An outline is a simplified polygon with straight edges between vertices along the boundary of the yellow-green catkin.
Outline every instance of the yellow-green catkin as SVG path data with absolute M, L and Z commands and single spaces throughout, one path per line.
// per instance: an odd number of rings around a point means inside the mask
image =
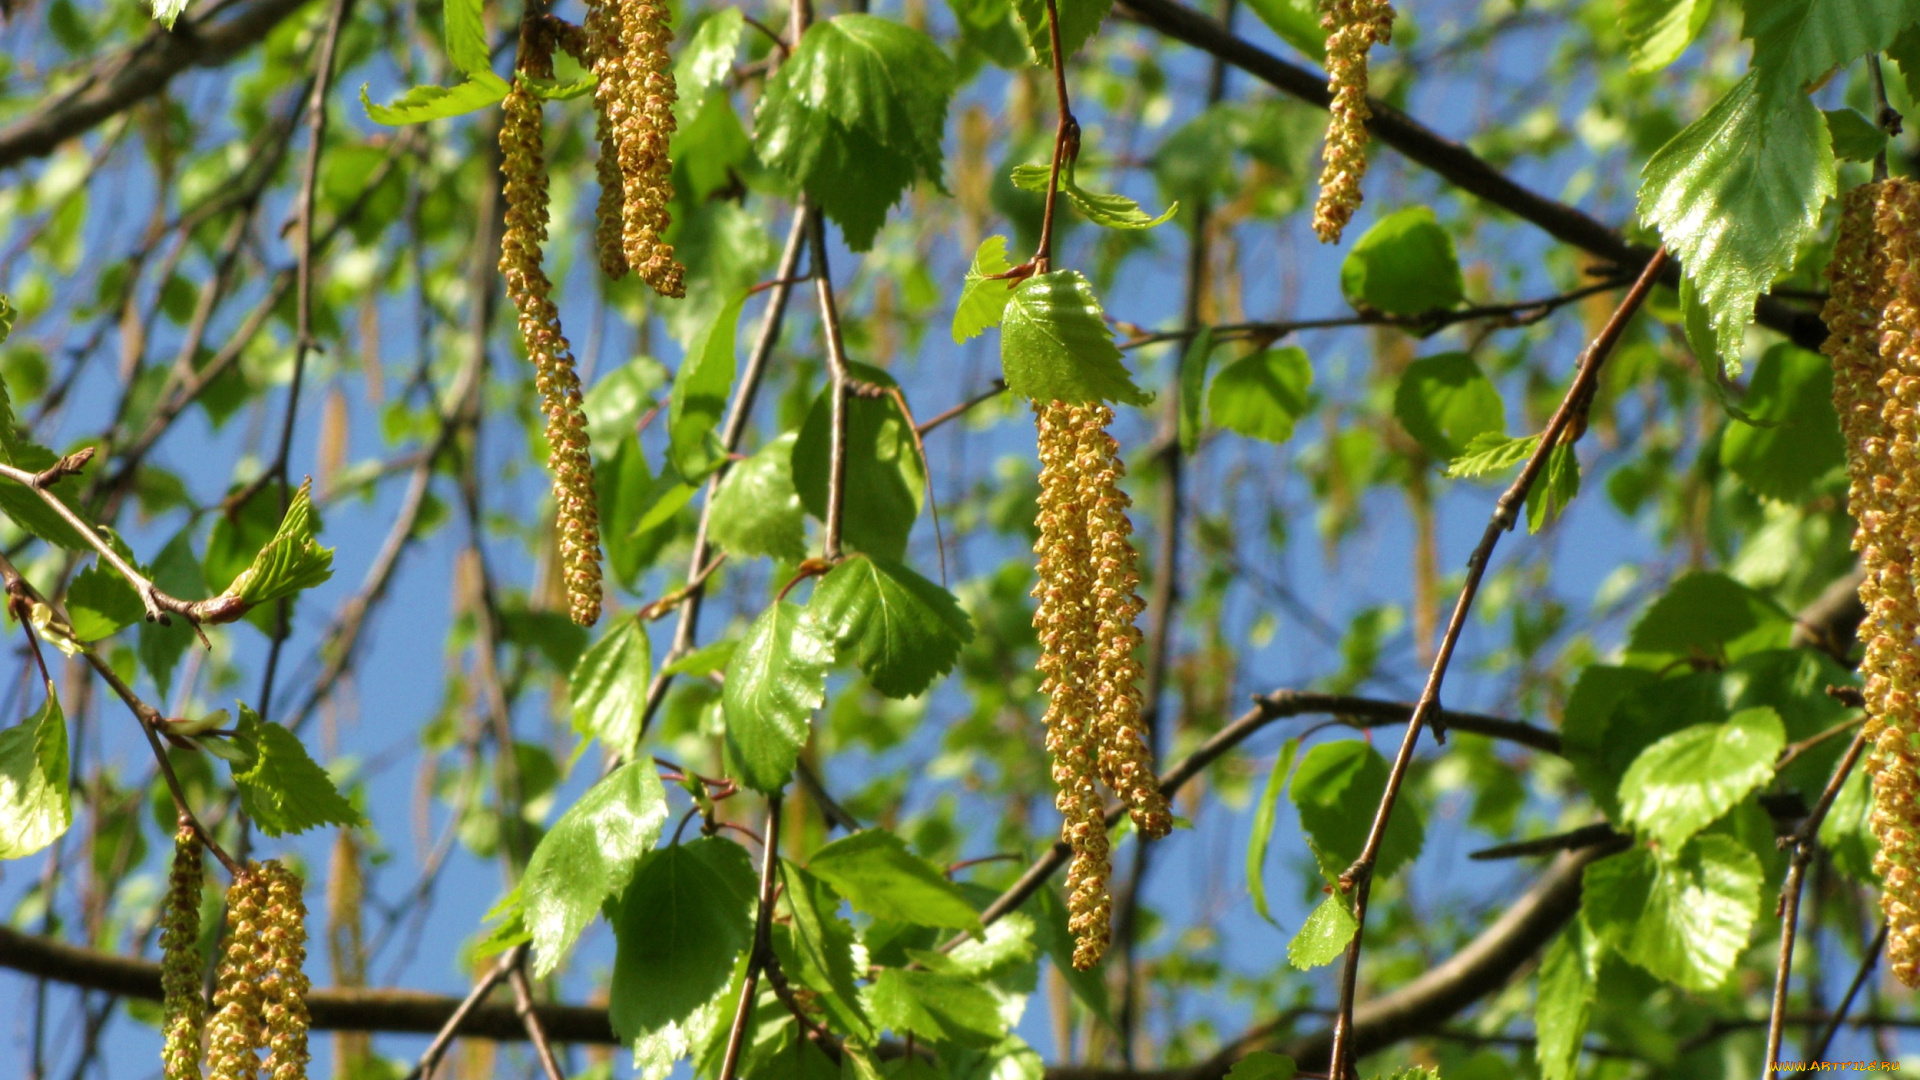
M 684 269 L 663 237 L 672 220 L 668 208 L 673 198 L 669 145 L 676 126 L 673 110 L 678 93 L 668 50 L 672 35 L 669 8 L 657 0 L 591 0 L 586 23 L 594 54 L 594 69 L 599 81 L 595 96 L 600 116 L 601 159 L 598 170 L 601 187 L 597 240 L 603 270 L 616 278 L 627 267 L 661 295 L 677 299 L 685 296 Z
M 1095 403 L 1078 409 L 1080 501 L 1085 510 L 1093 578 L 1091 596 L 1096 624 L 1096 669 L 1094 674 L 1096 738 L 1101 779 L 1128 808 L 1135 827 L 1148 838 L 1161 838 L 1171 830 L 1172 820 L 1166 797 L 1160 792 L 1142 719 L 1140 633 L 1135 622 L 1145 605 L 1136 591 L 1139 581 L 1137 553 L 1131 541 L 1132 527 L 1126 512 L 1132 501 L 1117 485 L 1126 470 L 1119 457 L 1117 441 L 1106 431 L 1114 415 L 1104 404 Z
M 182 823 L 177 833 L 161 923 L 163 1010 L 163 1080 L 201 1080 L 200 1057 L 206 1018 L 206 1004 L 201 985 L 201 961 L 199 952 L 201 895 L 204 878 L 202 847 L 191 825 Z
M 1092 605 L 1093 573 L 1087 514 L 1081 497 L 1080 409 L 1054 402 L 1035 406 L 1040 460 L 1037 565 L 1035 629 L 1040 643 L 1041 690 L 1049 698 L 1044 722 L 1058 809 L 1063 817 L 1061 838 L 1072 850 L 1067 882 L 1069 926 L 1075 938 L 1074 967 L 1087 971 L 1102 957 L 1111 937 L 1110 850 L 1098 780 L 1099 758 L 1096 700 L 1098 620 Z
M 548 184 L 544 158 L 541 102 L 525 82 L 528 77 L 552 78 L 552 40 L 537 24 L 529 24 L 522 35 L 518 72 L 504 103 L 500 139 L 506 211 L 500 266 L 535 373 L 543 410 L 557 507 L 559 563 L 573 621 L 587 627 L 598 621 L 601 605 L 599 523 L 581 389 L 568 342 L 561 329 L 549 279 L 542 268 L 542 250 L 548 234 Z
M 1372 115 L 1367 104 L 1368 82 L 1368 54 L 1373 45 L 1390 42 L 1394 11 L 1388 0 L 1321 0 L 1321 25 L 1328 33 L 1326 49 L 1330 117 L 1324 152 L 1324 166 L 1311 224 L 1323 243 L 1338 243 L 1344 229 L 1363 200 L 1362 183 L 1368 167 L 1368 136 L 1365 124 Z
M 1914 746 L 1920 730 L 1920 655 L 1915 652 L 1920 613 L 1913 560 L 1920 551 L 1920 262 L 1920 183 L 1892 178 L 1856 188 L 1845 197 L 1828 275 L 1832 289 L 1823 313 L 1830 335 L 1822 350 L 1834 361 L 1834 402 L 1848 449 L 1850 511 L 1858 523 L 1854 542 L 1864 573 L 1859 593 L 1866 613 L 1858 634 L 1865 647 L 1862 664 L 1874 802 L 1870 823 L 1880 845 L 1874 864 L 1883 881 L 1882 906 L 1888 925 L 1887 955 L 1891 971 L 1909 987 L 1920 983 L 1920 806 L 1914 798 L 1920 782 L 1920 757 Z
M 266 1041 L 263 989 L 271 965 L 259 938 L 268 901 L 266 882 L 258 865 L 252 863 L 237 876 L 227 893 L 227 936 L 217 974 L 213 1016 L 208 1026 L 208 1080 L 258 1080 L 260 1073 L 258 1050 Z
M 268 861 L 261 869 L 266 894 L 261 923 L 261 945 L 267 961 L 267 978 L 261 989 L 267 1050 L 266 1071 L 270 1080 L 307 1080 L 309 1015 L 306 1000 L 310 984 L 303 970 L 306 957 L 306 910 L 303 900 L 301 879 L 277 861 Z

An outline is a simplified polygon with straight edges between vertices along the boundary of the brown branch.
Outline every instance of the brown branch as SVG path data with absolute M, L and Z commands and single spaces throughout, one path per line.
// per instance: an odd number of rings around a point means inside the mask
M 1069 165 L 1077 156 L 1080 138 L 1078 125 L 1072 113 L 1065 74 L 1065 57 L 1056 0 L 1046 0 L 1045 8 L 1057 102 L 1056 136 L 1051 159 L 1042 226 L 1035 254 L 1029 268 L 1032 272 L 1045 273 L 1051 269 L 1052 247 L 1060 175 L 1064 165 Z
M 1510 179 L 1466 147 L 1440 135 L 1385 102 L 1369 98 L 1369 134 L 1456 187 L 1539 227 L 1556 239 L 1579 247 L 1630 272 L 1645 266 L 1654 253 L 1630 243 L 1616 231 L 1582 211 L 1547 198 Z M 1119 0 L 1116 13 L 1226 61 L 1288 95 L 1324 109 L 1330 101 L 1324 77 L 1285 60 L 1227 31 L 1219 22 L 1174 0 Z M 1762 297 L 1756 305 L 1756 321 L 1785 335 L 1803 348 L 1817 350 L 1828 334 L 1817 313 L 1800 309 L 1770 297 Z M 1677 286 L 1679 268 L 1670 266 L 1661 272 L 1661 283 Z
M 1339 1010 L 1334 1024 L 1329 1076 L 1342 1080 L 1358 1056 L 1352 1040 L 1353 1011 L 1373 867 L 1423 725 L 1438 714 L 1441 688 L 1477 591 L 1499 538 L 1512 527 L 1534 483 L 1545 470 L 1550 457 L 1568 434 L 1568 446 L 1581 433 L 1601 368 L 1668 261 L 1664 248 L 1648 261 L 1639 278 L 1585 352 L 1565 396 L 1512 486 L 1500 497 L 1477 546 L 1469 557 L 1466 577 L 1438 649 L 1425 686 L 1394 761 L 1365 844 L 1357 860 L 1339 877 L 1339 888 L 1351 894 L 1356 928 L 1348 948 L 1340 982 Z M 1445 728 L 1435 727 L 1437 740 Z
M 524 968 L 524 951 L 509 969 L 508 978 L 514 995 L 516 1012 L 522 1021 L 548 1080 L 565 1080 L 535 1006 Z
M 1884 947 L 1888 932 L 1888 924 L 1882 920 L 1874 937 L 1867 947 L 1849 987 L 1818 1037 L 1808 1048 L 1805 1056 L 1807 1060 L 1824 1060 L 1827 1050 L 1871 972 L 1876 965 Z
M 734 1080 L 740 1060 L 757 995 L 758 977 L 772 951 L 770 934 L 779 856 L 778 852 L 781 798 L 779 792 L 769 796 L 768 821 L 763 845 L 754 934 L 744 975 L 741 993 L 730 1031 L 718 1080 Z
M 996 378 L 991 388 L 933 417 L 916 428 L 917 433 L 922 437 L 952 420 L 958 418 L 979 405 L 1004 393 L 1007 388 L 1004 380 Z
M 1781 938 L 1769 1019 L 1763 1074 L 1771 1073 L 1773 1062 L 1778 1061 L 1784 1026 L 1792 960 L 1798 931 L 1798 918 L 1806 870 L 1817 847 L 1818 832 L 1842 786 L 1866 746 L 1867 738 L 1864 730 L 1857 734 L 1834 770 L 1816 805 L 1790 837 L 1782 838 L 1783 846 L 1791 844 L 1793 852 L 1780 898 Z
M 260 41 L 305 4 L 307 0 L 255 0 L 229 17 L 183 20 L 170 32 L 154 25 L 140 42 L 101 60 L 60 97 L 0 129 L 0 170 L 52 152 L 60 143 L 81 134 L 114 115 L 164 89 L 172 78 L 191 67 L 215 67 L 230 61 Z
M 847 446 L 847 400 L 850 378 L 841 324 L 834 295 L 825 242 L 825 221 L 823 215 L 813 215 L 809 239 L 813 274 L 827 352 L 830 400 L 830 462 L 823 546 L 825 560 L 838 561 L 842 555 L 842 525 L 844 513 Z
M 433 1040 L 405 1080 L 430 1080 L 446 1050 L 479 1004 L 520 960 L 524 956 L 525 945 L 517 945 L 510 948 L 457 1005 L 435 1034 Z

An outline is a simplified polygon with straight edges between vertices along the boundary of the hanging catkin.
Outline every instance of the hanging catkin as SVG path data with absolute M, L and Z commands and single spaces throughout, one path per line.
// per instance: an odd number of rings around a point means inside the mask
M 597 621 L 602 603 L 598 517 L 580 383 L 541 262 L 548 229 L 548 187 L 544 161 L 541 104 L 525 80 L 552 77 L 552 40 L 540 24 L 531 22 L 523 29 L 517 76 L 504 102 L 500 135 L 506 216 L 500 266 L 535 373 L 543 408 L 557 511 L 561 571 L 573 621 L 586 627 Z
M 1848 448 L 1849 508 L 1858 525 L 1854 540 L 1865 573 L 1859 591 L 1866 615 L 1858 633 L 1865 646 L 1862 664 L 1874 801 L 1870 824 L 1880 845 L 1874 864 L 1883 881 L 1882 906 L 1888 925 L 1887 955 L 1894 974 L 1909 987 L 1920 983 L 1920 806 L 1914 801 L 1920 766 L 1914 743 L 1920 727 L 1920 656 L 1915 650 L 1920 612 L 1912 561 L 1920 550 L 1920 280 L 1915 237 L 1920 225 L 1920 185 L 1900 178 L 1860 186 L 1845 196 L 1829 276 L 1831 291 L 1822 315 L 1831 333 L 1823 348 L 1834 366 L 1834 401 Z
M 201 960 L 198 948 L 200 933 L 200 910 L 204 872 L 201 846 L 192 826 L 182 822 L 176 834 L 175 849 L 161 921 L 163 1012 L 163 1080 L 202 1080 L 199 1062 L 207 1008 L 201 986 Z
M 1365 124 L 1372 114 L 1367 104 L 1369 52 L 1373 45 L 1390 42 L 1394 11 L 1388 0 L 1321 0 L 1321 25 L 1328 33 L 1326 48 L 1330 117 L 1324 152 L 1324 166 L 1311 224 L 1323 243 L 1339 243 L 1343 230 L 1363 200 L 1361 184 L 1368 167 L 1368 136 Z
M 1114 414 L 1100 403 L 1074 407 L 1057 401 L 1035 405 L 1040 463 L 1035 627 L 1041 644 L 1042 691 L 1047 695 L 1046 727 L 1058 808 L 1063 816 L 1062 838 L 1074 851 L 1068 874 L 1069 923 L 1076 939 L 1074 966 L 1089 969 L 1103 953 L 1110 939 L 1110 851 L 1100 784 L 1104 783 L 1128 808 L 1138 831 L 1147 837 L 1163 837 L 1171 827 L 1171 814 L 1155 777 L 1141 716 L 1138 616 L 1144 605 L 1137 594 L 1137 561 L 1126 511 L 1131 502 L 1117 485 L 1124 472 L 1115 440 L 1105 431 Z
M 309 1017 L 306 999 L 310 984 L 303 970 L 306 954 L 306 914 L 300 878 L 277 861 L 268 861 L 261 869 L 266 895 L 262 919 L 262 947 L 266 955 L 268 975 L 262 990 L 264 1024 L 270 1053 L 266 1065 L 269 1080 L 306 1080 Z
M 600 116 L 601 157 L 598 172 L 601 185 L 597 240 L 603 270 L 616 279 L 628 267 L 661 295 L 678 299 L 685 296 L 684 269 L 663 237 L 671 221 L 668 206 L 673 197 L 669 143 L 677 125 L 673 113 L 677 91 L 668 48 L 672 36 L 667 6 L 654 0 L 591 0 L 586 21 L 598 83 L 595 96 Z
M 258 1049 L 265 1044 L 265 1025 L 262 989 L 271 963 L 260 945 L 263 913 L 267 903 L 265 882 L 257 865 L 250 865 L 237 876 L 227 893 L 227 938 L 217 976 L 213 1016 L 208 1026 L 209 1080 L 257 1080 L 259 1073 Z

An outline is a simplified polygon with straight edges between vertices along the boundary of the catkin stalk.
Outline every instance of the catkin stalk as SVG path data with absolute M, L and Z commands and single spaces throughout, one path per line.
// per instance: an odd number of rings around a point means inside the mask
M 1859 593 L 1866 613 L 1858 634 L 1865 647 L 1862 663 L 1874 804 L 1869 824 L 1880 844 L 1874 865 L 1883 882 L 1881 904 L 1888 923 L 1887 954 L 1891 970 L 1907 986 L 1920 984 L 1920 808 L 1914 800 L 1920 764 L 1914 741 L 1920 733 L 1920 647 L 1920 603 L 1913 568 L 1920 545 L 1920 283 L 1916 229 L 1920 224 L 1920 186 L 1902 178 L 1862 185 L 1845 195 L 1829 277 L 1832 289 L 1822 315 L 1831 333 L 1823 349 L 1834 365 L 1834 401 L 1848 449 L 1849 508 L 1858 525 L 1853 543 L 1865 571 Z

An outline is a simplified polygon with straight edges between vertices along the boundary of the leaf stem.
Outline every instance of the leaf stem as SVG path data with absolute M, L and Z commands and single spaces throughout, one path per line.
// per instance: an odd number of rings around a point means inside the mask
M 1510 488 L 1500 497 L 1481 538 L 1468 560 L 1467 574 L 1422 693 L 1411 716 L 1361 854 L 1339 879 L 1339 888 L 1352 894 L 1356 928 L 1347 952 L 1340 983 L 1338 1008 L 1333 1029 L 1329 1076 L 1341 1080 L 1353 1069 L 1353 1008 L 1373 867 L 1423 725 L 1434 723 L 1436 739 L 1444 739 L 1439 697 L 1443 682 L 1479 586 L 1500 536 L 1513 527 L 1534 483 L 1545 472 L 1549 457 L 1565 437 L 1583 431 L 1600 369 L 1669 262 L 1664 247 L 1653 255 L 1603 328 L 1584 352 L 1574 379 L 1530 457 Z

